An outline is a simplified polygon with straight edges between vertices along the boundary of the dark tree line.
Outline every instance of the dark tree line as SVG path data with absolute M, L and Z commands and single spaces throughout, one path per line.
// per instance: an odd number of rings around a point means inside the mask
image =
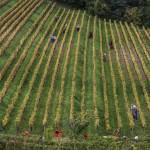
M 113 20 L 118 20 L 125 21 L 125 20 L 129 22 L 129 24 L 132 20 L 135 24 L 136 25 L 145 25 L 146 27 L 150 27 L 150 0 L 57 0 L 57 1 L 65 3 L 70 4 L 74 7 L 79 8 L 83 8 L 87 9 L 88 12 L 94 15 L 97 15 L 102 18 L 109 18 Z M 129 19 L 130 17 L 130 21 Z

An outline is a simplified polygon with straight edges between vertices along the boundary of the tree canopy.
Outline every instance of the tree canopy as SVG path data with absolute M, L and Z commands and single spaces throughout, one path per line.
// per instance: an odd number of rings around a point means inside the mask
M 74 7 L 81 8 L 85 8 L 86 10 L 92 14 L 97 15 L 102 18 L 109 18 L 113 20 L 116 20 L 129 21 L 127 16 L 127 12 L 133 13 L 132 15 L 133 19 L 135 17 L 137 18 L 132 22 L 134 23 L 139 25 L 139 23 L 137 23 L 137 20 L 140 20 L 141 25 L 146 25 L 144 26 L 150 27 L 150 0 L 77 0 L 79 1 L 73 0 L 58 0 L 56 1 L 63 2 L 70 4 Z M 135 7 L 138 12 L 138 15 L 135 15 L 134 12 L 135 9 Z M 135 22 L 136 19 L 136 23 Z

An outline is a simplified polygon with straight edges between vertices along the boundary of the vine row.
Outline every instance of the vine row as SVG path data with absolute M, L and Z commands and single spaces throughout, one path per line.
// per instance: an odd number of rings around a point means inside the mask
M 93 96 L 94 110 L 95 124 L 95 128 L 98 129 L 99 123 L 99 119 L 97 106 L 97 102 L 96 87 L 97 89 L 96 82 L 96 70 L 95 55 L 95 40 L 96 28 L 96 24 L 97 16 L 95 16 L 94 21 L 94 27 L 93 32 L 94 30 L 93 35 L 93 48 L 92 49 L 93 53 L 92 57 L 93 67 Z
M 102 44 L 102 40 L 101 25 L 101 21 L 99 18 L 99 30 L 100 44 L 101 61 L 102 69 L 102 75 L 103 89 L 104 98 L 105 112 L 105 118 L 106 130 L 109 134 L 109 130 L 111 129 L 109 121 L 109 116 L 108 103 L 107 90 L 106 81 L 104 68 L 103 55 Z M 108 44 L 108 38 L 107 33 L 108 35 L 106 24 L 106 20 L 104 20 L 105 31 L 106 35 L 106 41 Z M 109 50 L 109 47 L 107 43 L 107 47 Z
M 84 56 L 83 72 L 82 81 L 82 95 L 81 108 L 81 112 L 82 120 L 84 120 L 84 108 L 85 94 L 85 89 L 86 75 L 86 65 L 87 61 L 86 57 L 87 53 L 87 47 L 88 39 L 89 29 L 91 16 L 89 16 L 87 27 L 87 30 L 85 39 L 85 43 Z

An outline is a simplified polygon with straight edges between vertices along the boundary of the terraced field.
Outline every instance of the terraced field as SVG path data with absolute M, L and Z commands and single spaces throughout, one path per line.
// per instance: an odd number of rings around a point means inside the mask
M 85 133 L 90 134 L 106 135 L 112 133 L 115 128 L 120 128 L 123 135 L 131 136 L 131 134 L 140 135 L 144 133 L 150 134 L 150 41 L 150 29 L 135 27 L 132 23 L 129 25 L 125 23 L 102 19 L 97 17 L 91 16 L 84 11 L 78 11 L 61 8 L 56 4 L 42 0 L 21 0 L 11 1 L 3 0 L 0 13 L 0 114 L 1 132 L 5 134 L 23 134 L 24 130 L 32 131 L 32 134 L 41 135 L 45 129 L 51 127 L 59 129 L 63 131 L 65 135 L 69 135 L 70 131 L 74 124 L 76 113 L 80 113 L 84 122 L 84 113 L 88 110 L 93 110 L 94 118 L 94 123 L 92 120 Z M 131 104 L 135 104 L 139 110 L 138 115 L 138 120 L 133 120 L 131 109 Z M 114 49 L 109 49 L 109 41 L 113 40 Z M 56 36 L 56 41 L 52 43 L 51 38 L 52 34 Z M 103 60 L 103 53 L 106 53 L 107 57 L 106 63 Z M 77 24 L 81 24 L 81 28 L 79 32 L 76 30 Z M 93 31 L 93 38 L 89 38 L 89 31 Z M 66 23 L 67 29 L 65 33 L 62 32 Z M 55 17 L 59 15 L 59 19 L 56 23 Z

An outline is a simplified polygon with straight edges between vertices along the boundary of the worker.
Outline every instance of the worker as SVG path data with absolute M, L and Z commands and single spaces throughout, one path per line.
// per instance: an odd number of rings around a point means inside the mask
M 65 34 L 65 32 L 67 28 L 67 23 L 64 28 L 63 34 L 64 32 Z
M 136 121 L 137 119 L 137 113 L 138 111 L 136 105 L 134 108 L 135 116 Z
M 111 45 L 111 49 L 113 49 L 113 45 Z
M 56 19 L 56 23 L 58 21 L 59 17 L 60 16 L 56 16 L 55 21 Z
M 89 37 L 90 38 L 94 37 L 93 36 L 93 33 L 91 31 Z
M 56 36 L 51 36 L 51 40 L 53 43 L 56 39 Z
M 109 43 L 110 49 L 113 49 L 113 44 L 111 40 Z
M 103 58 L 104 63 L 106 60 L 106 53 L 104 53 Z
M 51 41 L 54 42 L 54 36 L 51 36 Z
M 110 47 L 112 45 L 112 41 L 110 41 L 109 44 Z
M 133 117 L 135 116 L 136 121 L 137 119 L 137 114 L 138 110 L 136 106 L 132 104 L 131 105 L 132 115 L 135 114 Z
M 78 24 L 77 27 L 77 31 L 81 30 L 80 29 L 80 24 Z

